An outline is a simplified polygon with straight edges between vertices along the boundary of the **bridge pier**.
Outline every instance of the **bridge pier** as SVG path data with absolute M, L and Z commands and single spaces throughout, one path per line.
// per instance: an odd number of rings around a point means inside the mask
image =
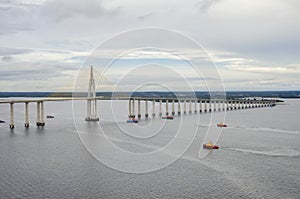
M 129 102 L 129 118 L 135 118 L 135 111 L 134 106 L 135 108 L 134 100 L 135 102 L 134 98 L 131 99 L 130 97 Z
M 139 98 L 138 100 L 138 117 L 140 120 L 141 116 L 141 103 Z
M 175 113 L 175 106 L 174 101 L 176 100 L 172 99 L 172 114 L 174 117 Z
M 198 112 L 197 109 L 197 100 L 194 100 L 194 113 L 196 114 Z
M 159 115 L 161 118 L 162 114 L 162 100 L 159 100 Z
M 212 112 L 212 102 L 210 98 L 209 103 L 209 112 Z
M 181 109 L 180 102 L 181 102 L 179 98 L 178 101 L 178 115 L 181 115 Z
M 14 128 L 14 103 L 10 103 L 10 123 L 9 128 L 12 129 Z
M 184 100 L 184 114 L 186 114 L 186 100 Z
M 37 102 L 37 111 L 36 109 L 37 113 L 37 117 L 36 126 L 41 126 L 40 119 L 40 110 L 41 112 L 40 107 L 40 102 Z
M 216 105 L 217 103 L 215 99 L 213 102 L 213 111 L 215 112 L 217 109 Z
M 193 113 L 192 112 L 192 107 L 191 100 L 189 100 L 189 114 Z
M 152 100 L 152 117 L 155 117 L 155 100 Z
M 168 109 L 168 100 L 167 98 L 165 104 L 166 102 L 166 116 L 170 115 L 169 114 Z
M 44 116 L 44 105 L 43 101 L 39 101 L 38 103 L 37 101 L 37 119 L 36 126 L 43 126 L 45 125 Z
M 145 116 L 147 119 L 149 115 L 148 112 L 148 99 L 146 99 L 145 104 Z
M 27 129 L 29 126 L 29 115 L 28 117 L 29 113 L 28 115 L 29 110 L 28 112 L 28 106 L 29 102 L 25 102 L 25 124 L 24 125 Z
M 44 126 L 45 125 L 44 116 L 44 103 L 42 100 L 40 103 L 41 107 L 41 111 L 40 122 L 41 126 Z
M 199 103 L 199 112 L 202 113 L 202 100 L 200 98 Z

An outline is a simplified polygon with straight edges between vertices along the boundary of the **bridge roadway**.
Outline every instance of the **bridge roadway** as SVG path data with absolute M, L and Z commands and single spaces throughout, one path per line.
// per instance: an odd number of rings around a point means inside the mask
M 165 103 L 165 115 L 169 115 L 168 104 L 171 103 L 172 115 L 175 115 L 175 102 L 178 104 L 177 113 L 179 116 L 181 113 L 181 107 L 183 104 L 183 113 L 186 114 L 188 104 L 189 113 L 193 112 L 192 111 L 192 102 L 194 105 L 194 111 L 196 114 L 199 110 L 200 113 L 205 112 L 232 110 L 273 106 L 276 104 L 276 100 L 259 100 L 237 99 L 209 99 L 181 97 L 179 98 L 169 97 L 139 97 L 117 96 L 100 96 L 96 97 L 58 97 L 19 99 L 1 99 L 0 104 L 10 104 L 10 122 L 9 126 L 12 130 L 15 126 L 14 121 L 14 103 L 25 103 L 25 127 L 29 127 L 28 106 L 29 103 L 37 103 L 37 109 L 36 107 L 37 115 L 37 119 L 36 126 L 45 126 L 44 115 L 44 102 L 58 101 L 79 100 L 87 100 L 87 114 L 86 121 L 99 121 L 97 109 L 97 100 L 129 100 L 129 111 L 128 116 L 135 118 L 135 100 L 138 104 L 137 110 L 137 114 L 138 118 L 141 118 L 141 101 L 145 102 L 145 116 L 147 119 L 149 115 L 148 110 L 148 102 L 152 100 L 152 116 L 155 117 L 155 102 L 159 102 L 159 116 L 162 116 L 162 104 Z

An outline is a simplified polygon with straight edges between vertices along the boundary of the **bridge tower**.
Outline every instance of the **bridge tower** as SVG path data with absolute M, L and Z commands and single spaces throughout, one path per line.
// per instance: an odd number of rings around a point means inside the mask
M 87 116 L 85 120 L 88 121 L 99 121 L 99 117 L 97 115 L 97 103 L 96 96 L 95 81 L 93 75 L 93 66 L 91 66 L 90 73 L 89 85 L 88 90 L 87 108 Z

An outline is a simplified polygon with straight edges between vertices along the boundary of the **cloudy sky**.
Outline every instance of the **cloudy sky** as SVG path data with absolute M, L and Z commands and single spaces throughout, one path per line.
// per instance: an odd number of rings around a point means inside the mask
M 147 89 L 160 89 L 154 85 L 167 86 L 173 86 L 172 89 L 185 90 L 190 86 L 200 91 L 206 84 L 217 90 L 222 88 L 218 86 L 220 79 L 226 90 L 300 90 L 300 0 L 188 0 L 184 1 L 166 0 L 84 0 L 0 0 L 0 91 L 72 91 L 77 81 L 81 81 L 81 76 L 87 76 L 86 65 L 94 65 L 96 78 L 99 86 L 97 91 L 116 89 L 116 83 L 120 85 L 117 90 L 139 89 L 146 85 Z M 198 73 L 191 67 L 191 63 L 197 67 Z M 111 59 L 118 59 L 111 64 Z M 109 70 L 104 69 L 110 64 Z M 98 74 L 102 74 L 99 81 Z

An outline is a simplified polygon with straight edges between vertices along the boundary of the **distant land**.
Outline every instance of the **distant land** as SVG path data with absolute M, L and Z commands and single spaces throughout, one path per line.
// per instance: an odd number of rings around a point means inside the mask
M 300 91 L 227 91 L 226 94 L 227 99 L 240 98 L 258 97 L 267 98 L 300 98 Z M 136 92 L 132 93 L 128 92 L 120 92 L 116 93 L 108 92 L 97 92 L 97 96 L 123 96 L 146 97 L 173 97 L 177 96 L 182 97 L 189 97 L 194 96 L 194 92 L 166 92 L 153 91 L 149 92 Z M 78 92 L 74 93 L 70 92 L 0 92 L 0 98 L 17 97 L 74 97 L 86 97 L 88 93 L 84 92 Z M 210 98 L 210 92 L 205 92 L 197 91 L 195 93 L 198 98 Z M 212 92 L 213 96 L 220 96 L 223 94 L 219 92 Z

